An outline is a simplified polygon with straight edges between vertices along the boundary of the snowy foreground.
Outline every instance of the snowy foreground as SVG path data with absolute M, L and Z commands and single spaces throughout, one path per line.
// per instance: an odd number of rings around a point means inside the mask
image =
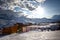
M 20 34 L 16 33 L 18 34 L 15 33 L 15 34 L 8 35 L 0 38 L 0 40 L 60 40 L 60 31 L 48 31 L 50 32 L 46 31 L 42 32 L 36 31 L 31 31 L 24 33 Z

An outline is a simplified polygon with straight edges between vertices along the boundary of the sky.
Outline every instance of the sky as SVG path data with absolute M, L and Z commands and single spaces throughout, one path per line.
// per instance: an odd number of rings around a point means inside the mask
M 55 15 L 60 15 L 60 0 L 0 0 L 0 27 L 4 25 L 4 26 L 9 24 L 10 25 L 11 25 L 17 22 L 22 22 L 27 21 L 26 22 L 28 21 L 24 19 L 29 18 L 50 18 L 54 16 Z M 22 21 L 22 20 L 23 20 L 24 21 Z
M 51 16 L 56 15 L 60 15 L 60 0 L 46 0 L 44 4 L 43 5 L 45 8 L 47 14 Z
M 38 3 L 43 2 L 45 1 L 43 0 L 34 1 L 34 4 L 31 0 L 31 2 L 29 2 L 26 0 L 20 1 L 22 0 L 0 0 L 0 27 L 4 27 L 7 26 L 5 27 L 11 26 L 18 22 L 21 22 L 19 23 L 23 22 L 27 22 L 26 18 L 27 14 L 30 15 L 27 13 L 30 13 L 30 11 L 34 10 L 36 7 L 37 9 Z
M 0 2 L 0 8 L 2 8 L 4 10 L 11 10 L 15 12 L 22 12 L 22 14 L 27 15 L 27 18 L 45 18 L 43 17 L 47 18 L 50 18 L 55 15 L 60 15 L 60 0 L 34 0 L 36 1 L 32 0 L 28 0 L 30 1 L 24 0 L 4 0 L 6 1 L 3 0 L 1 1 Z M 2 4 L 2 5 L 1 6 L 1 4 Z M 19 15 L 20 15 L 20 14 L 19 13 Z
M 38 6 L 42 6 L 43 9 L 44 7 L 44 13 L 40 14 L 42 13 L 40 11 L 34 14 L 35 10 L 33 13 L 33 15 L 31 13 L 30 17 L 29 15 L 30 18 L 31 16 L 32 15 L 32 18 L 34 15 L 35 17 L 34 18 L 44 18 L 42 17 L 50 18 L 55 15 L 60 15 L 60 0 L 46 0 L 45 2 Z M 38 8 L 37 10 L 39 10 Z M 41 8 L 41 10 L 42 10 L 42 9 Z M 38 13 L 38 14 L 37 15 L 37 13 Z

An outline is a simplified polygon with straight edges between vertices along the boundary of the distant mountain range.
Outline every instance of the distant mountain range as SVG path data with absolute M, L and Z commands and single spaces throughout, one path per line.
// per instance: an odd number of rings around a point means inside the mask
M 24 17 L 26 16 L 21 16 L 21 14 L 19 18 L 17 14 L 18 14 L 18 12 L 14 12 L 10 10 L 0 10 L 0 19 L 6 20 L 10 20 L 8 21 L 14 20 L 15 22 L 28 23 L 29 22 L 34 23 L 35 21 L 35 23 L 48 22 L 53 22 L 60 21 L 60 15 L 54 15 L 51 19 L 43 18 L 39 18 L 41 19 L 37 18 L 29 18 L 31 19 Z
M 51 19 L 45 18 L 39 18 L 41 19 L 37 18 L 26 18 L 26 16 L 21 16 L 21 14 L 19 18 L 18 14 L 17 16 L 18 12 L 14 12 L 10 10 L 0 10 L 0 27 L 5 26 L 10 26 L 16 23 L 22 23 L 26 24 L 27 23 L 35 23 L 39 24 L 37 23 L 48 22 L 55 22 L 60 21 L 60 15 L 54 15 Z
M 59 20 L 60 20 L 60 15 L 54 15 L 52 18 L 52 19 Z
M 60 17 L 59 19 L 60 15 L 54 15 L 51 19 L 43 18 L 38 19 L 40 18 L 27 18 L 23 16 L 21 17 L 16 18 L 16 22 L 23 23 L 37 23 L 48 22 L 55 22 L 60 21 Z
M 60 17 L 59 19 L 60 15 L 55 15 L 50 19 L 44 18 L 38 19 L 40 18 L 28 19 L 30 22 L 37 23 L 48 22 L 55 22 L 60 21 Z

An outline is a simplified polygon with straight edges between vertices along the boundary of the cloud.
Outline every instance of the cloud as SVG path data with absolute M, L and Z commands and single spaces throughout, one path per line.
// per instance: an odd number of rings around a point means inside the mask
M 45 0 L 36 0 L 36 1 L 41 3 L 47 1 Z
M 33 1 L 29 0 L 30 1 L 26 0 L 21 1 L 23 0 L 0 0 L 0 5 L 1 3 L 0 7 L 4 9 L 7 9 L 12 10 L 17 6 L 21 7 L 22 8 L 26 8 L 30 10 L 35 10 L 33 9 L 37 8 L 38 5 L 34 5 L 32 4 L 34 3 L 37 4 L 37 2 L 41 3 L 47 0 L 34 0 L 36 1 L 31 0 Z M 32 3 L 32 2 L 33 2 L 33 3 Z
M 13 25 L 18 22 L 20 23 L 21 21 L 21 23 L 26 22 L 23 20 L 27 20 L 25 18 L 27 17 L 22 13 L 24 12 L 15 12 L 11 10 L 4 10 L 0 9 L 0 27 L 6 27 L 4 26 L 8 27 Z
M 15 18 L 16 17 L 23 16 L 23 13 L 22 15 L 23 12 L 16 12 L 9 10 L 1 10 L 0 8 L 0 19 L 4 19 L 8 20 L 12 19 L 11 20 Z
M 32 1 L 34 0 L 28 0 L 30 1 L 26 0 L 21 1 L 23 0 L 0 0 L 0 27 L 4 25 L 10 26 L 11 25 L 17 22 L 24 22 L 26 21 L 26 17 L 27 14 L 26 13 L 30 11 L 35 10 L 39 5 L 39 3 L 41 3 L 45 1 L 46 0 L 36 0 Z M 19 7 L 20 10 L 15 9 L 17 7 Z M 22 9 L 20 9 L 20 8 L 21 8 Z M 16 10 L 17 10 L 17 11 L 16 12 Z M 24 20 L 25 20 L 25 21 L 24 21 Z

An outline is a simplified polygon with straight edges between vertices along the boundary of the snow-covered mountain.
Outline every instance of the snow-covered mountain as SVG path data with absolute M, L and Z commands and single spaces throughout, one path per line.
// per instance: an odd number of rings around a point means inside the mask
M 54 15 L 52 18 L 52 19 L 59 20 L 60 20 L 60 15 Z
M 36 18 L 28 20 L 36 23 L 48 22 L 55 22 L 60 21 L 60 17 L 59 19 L 60 15 L 54 15 L 53 17 L 49 19 L 45 18 L 40 18 L 42 19 Z

